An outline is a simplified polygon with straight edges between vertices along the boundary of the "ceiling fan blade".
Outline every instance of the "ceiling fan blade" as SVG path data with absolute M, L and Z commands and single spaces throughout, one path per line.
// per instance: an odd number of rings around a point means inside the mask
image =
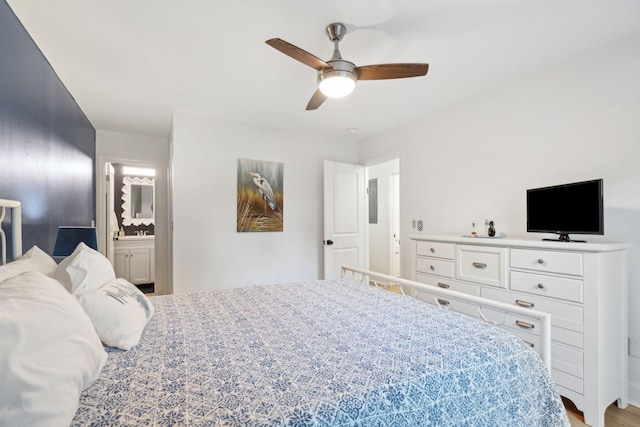
M 428 64 L 410 63 L 405 63 L 403 64 L 381 64 L 358 67 L 355 69 L 358 75 L 358 80 L 378 80 L 404 78 L 423 76 L 427 74 L 428 68 Z
M 266 41 L 267 44 L 288 56 L 308 66 L 317 70 L 333 68 L 329 64 L 310 53 L 298 47 L 278 38 L 274 38 Z
M 311 98 L 306 108 L 307 111 L 311 110 L 315 110 L 318 109 L 327 98 L 327 96 L 323 94 L 320 90 L 321 89 L 317 89 Z

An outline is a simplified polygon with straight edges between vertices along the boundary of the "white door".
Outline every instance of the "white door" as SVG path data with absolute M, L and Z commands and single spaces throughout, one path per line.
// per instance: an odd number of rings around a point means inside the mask
M 349 265 L 367 269 L 366 260 L 366 242 L 365 227 L 366 221 L 365 186 L 365 170 L 364 166 L 329 161 L 325 161 L 323 174 L 324 226 L 324 279 L 340 278 L 341 274 L 340 265 Z
M 400 197 L 399 195 L 400 187 L 399 183 L 400 179 L 398 174 L 393 174 L 390 176 L 391 186 L 390 196 L 391 214 L 391 228 L 392 232 L 391 247 L 391 275 L 395 277 L 400 277 L 400 211 L 399 207 L 400 203 Z
M 114 166 L 110 163 L 105 163 L 106 175 L 106 220 L 105 241 L 106 255 L 113 266 L 114 264 L 114 233 L 117 229 L 117 218 L 115 217 L 114 198 Z

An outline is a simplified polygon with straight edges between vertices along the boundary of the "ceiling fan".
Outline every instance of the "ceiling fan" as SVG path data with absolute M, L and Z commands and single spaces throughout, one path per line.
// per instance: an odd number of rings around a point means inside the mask
M 338 98 L 346 96 L 352 92 L 358 80 L 381 80 L 425 76 L 428 70 L 428 64 L 416 63 L 381 64 L 362 66 L 356 66 L 351 62 L 343 59 L 339 51 L 339 43 L 346 33 L 346 26 L 341 23 L 331 23 L 326 28 L 326 32 L 329 38 L 334 44 L 334 50 L 331 59 L 325 62 L 312 54 L 279 38 L 268 39 L 266 43 L 277 50 L 306 65 L 317 70 L 317 79 L 319 88 L 315 92 L 306 106 L 306 110 L 314 110 L 320 107 L 327 98 Z

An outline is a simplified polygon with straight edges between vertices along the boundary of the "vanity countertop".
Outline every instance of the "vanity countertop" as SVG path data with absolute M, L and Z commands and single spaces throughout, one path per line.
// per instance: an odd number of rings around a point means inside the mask
M 114 239 L 119 240 L 152 240 L 156 237 L 153 235 L 144 235 L 140 236 L 136 235 L 128 235 L 124 236 L 118 236 Z

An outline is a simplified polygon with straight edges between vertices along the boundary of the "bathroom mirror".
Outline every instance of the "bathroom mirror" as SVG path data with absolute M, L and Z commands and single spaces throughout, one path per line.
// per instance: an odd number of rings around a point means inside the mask
M 149 225 L 154 224 L 154 178 L 147 178 L 129 177 L 127 176 L 123 178 L 122 199 L 123 200 L 122 207 L 123 211 L 122 213 L 123 225 Z

